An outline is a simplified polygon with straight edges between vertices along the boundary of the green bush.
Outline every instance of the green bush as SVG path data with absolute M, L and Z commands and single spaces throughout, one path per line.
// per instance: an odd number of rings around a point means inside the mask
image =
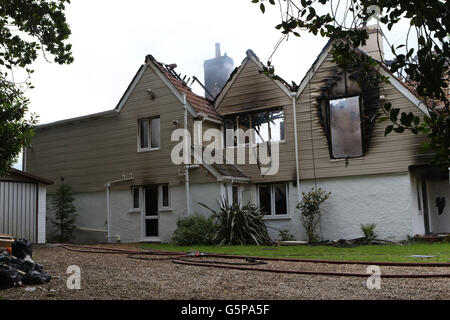
M 308 242 L 317 242 L 319 239 L 316 229 L 320 222 L 320 205 L 328 199 L 331 193 L 325 191 L 320 188 L 313 188 L 310 192 L 306 193 L 302 193 L 302 201 L 297 205 L 297 209 L 301 209 L 300 215 L 300 219 L 306 232 L 308 238 Z
M 178 245 L 209 245 L 215 243 L 212 239 L 215 230 L 215 226 L 211 218 L 207 218 L 203 216 L 199 215 L 195 215 L 181 219 L 177 223 L 177 228 L 174 233 L 171 241 Z
M 232 205 L 226 200 L 222 199 L 219 210 L 214 210 L 203 204 L 200 204 L 212 212 L 212 216 L 216 225 L 216 231 L 213 239 L 221 245 L 249 245 L 253 244 L 258 245 L 266 245 L 272 243 L 267 231 L 267 228 L 263 220 L 264 214 L 259 207 L 251 203 L 242 206 Z

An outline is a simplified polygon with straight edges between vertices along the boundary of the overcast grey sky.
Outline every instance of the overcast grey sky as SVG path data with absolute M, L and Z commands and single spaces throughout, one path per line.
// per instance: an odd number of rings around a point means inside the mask
M 73 0 L 67 10 L 67 18 L 72 30 L 70 41 L 73 45 L 74 64 L 65 66 L 47 63 L 41 59 L 34 65 L 35 71 L 32 81 L 36 88 L 27 93 L 31 100 L 30 111 L 39 114 L 41 124 L 107 110 L 114 108 L 147 54 L 151 54 L 160 61 L 167 63 L 178 63 L 177 71 L 190 76 L 195 75 L 203 80 L 203 60 L 214 57 L 214 44 L 220 41 L 222 50 L 233 58 L 237 67 L 245 57 L 245 51 L 250 48 L 266 63 L 281 33 L 273 27 L 280 21 L 279 11 L 271 5 L 263 16 L 257 5 L 252 4 L 250 0 L 174 0 L 168 1 L 146 0 L 93 0 L 89 1 Z M 324 38 L 303 33 L 301 38 L 292 37 L 279 48 L 273 60 L 277 73 L 287 81 L 300 81 L 326 42 Z M 406 32 L 401 28 L 393 32 L 393 41 Z

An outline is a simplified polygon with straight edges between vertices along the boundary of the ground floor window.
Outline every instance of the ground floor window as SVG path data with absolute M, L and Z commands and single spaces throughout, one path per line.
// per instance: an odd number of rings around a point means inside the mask
M 140 187 L 132 187 L 131 190 L 131 211 L 139 211 L 141 206 L 140 205 Z
M 259 205 L 262 211 L 266 213 L 269 216 L 273 216 L 288 215 L 288 183 L 274 183 L 272 184 L 260 184 L 258 187 L 258 195 Z
M 224 183 L 224 188 L 222 192 L 222 198 L 223 198 L 231 205 L 236 206 L 240 206 L 242 201 L 242 194 L 241 196 L 242 191 L 239 185 L 237 184 L 232 184 Z
M 170 204 L 171 200 L 170 193 L 170 189 L 168 184 L 164 184 L 162 185 L 147 186 L 143 187 L 139 186 L 134 186 L 131 188 L 130 207 L 131 207 L 130 211 L 140 211 L 144 209 L 148 210 L 150 205 L 156 212 L 162 209 L 170 209 Z M 151 204 L 146 204 L 147 190 L 154 190 L 155 200 L 151 200 Z
M 166 183 L 165 185 L 162 185 L 160 189 L 161 191 L 161 207 L 166 209 L 170 207 L 170 200 L 169 187 Z

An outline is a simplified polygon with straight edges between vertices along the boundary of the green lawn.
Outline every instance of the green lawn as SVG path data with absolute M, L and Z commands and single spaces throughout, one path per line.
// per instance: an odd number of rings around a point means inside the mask
M 393 262 L 450 262 L 450 243 L 415 243 L 411 244 L 365 245 L 349 248 L 342 248 L 322 245 L 274 246 L 178 246 L 170 244 L 142 244 L 142 247 L 149 249 L 154 249 L 166 251 L 180 251 L 185 252 L 197 250 L 201 252 L 240 255 L 272 257 L 283 257 L 303 259 L 344 260 L 378 261 Z M 427 255 L 436 256 L 433 258 L 411 258 L 410 255 Z

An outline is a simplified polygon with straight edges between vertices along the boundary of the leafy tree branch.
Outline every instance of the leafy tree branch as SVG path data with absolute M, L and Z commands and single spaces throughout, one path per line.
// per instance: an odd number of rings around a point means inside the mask
M 27 89 L 33 88 L 30 81 L 33 71 L 30 66 L 38 57 L 40 51 L 48 62 L 50 56 L 57 64 L 68 64 L 73 62 L 71 46 L 67 41 L 71 32 L 64 12 L 69 0 L 57 0 L 53 1 L 39 0 L 0 0 L 0 175 L 6 174 L 24 147 L 28 146 L 33 133 L 33 129 L 37 122 L 37 116 L 33 114 L 27 117 L 29 101 L 24 94 Z M 21 82 L 16 81 L 14 74 L 15 70 L 26 73 L 26 79 Z

